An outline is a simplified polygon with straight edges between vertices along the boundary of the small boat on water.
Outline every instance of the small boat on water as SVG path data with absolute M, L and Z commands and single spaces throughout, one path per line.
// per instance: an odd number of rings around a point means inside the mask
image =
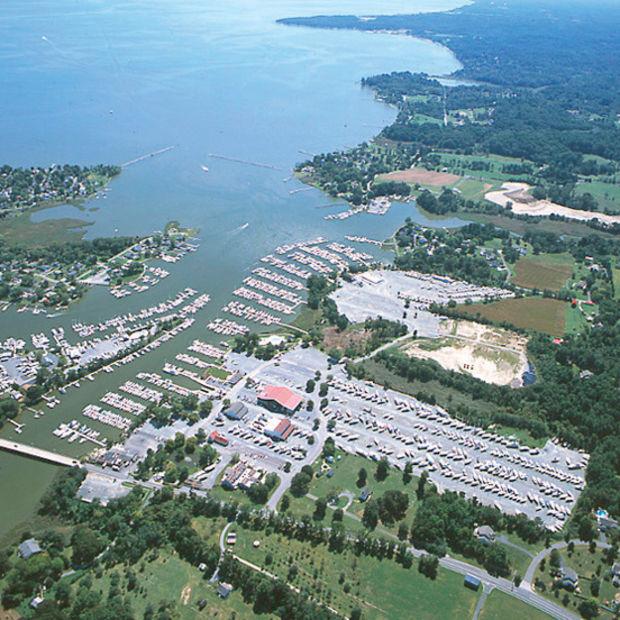
M 210 172 L 209 171 L 209 170 L 208 166 L 207 166 L 203 164 L 202 166 L 201 164 L 201 169 L 206 173 Z

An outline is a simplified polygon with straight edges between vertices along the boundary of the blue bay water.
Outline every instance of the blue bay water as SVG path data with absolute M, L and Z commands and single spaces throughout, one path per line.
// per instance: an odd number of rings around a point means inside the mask
M 0 315 L 0 338 L 20 336 L 81 320 L 89 323 L 155 303 L 187 286 L 210 293 L 213 300 L 179 346 L 196 337 L 206 337 L 205 322 L 216 314 L 258 259 L 283 243 L 322 235 L 340 241 L 347 233 L 385 239 L 407 216 L 430 225 L 458 226 L 459 220 L 428 221 L 410 205 L 397 205 L 384 217 L 363 215 L 339 222 L 324 221 L 330 199 L 317 190 L 289 193 L 303 185 L 289 178 L 294 165 L 315 153 L 350 147 L 369 139 L 395 118 L 395 110 L 375 100 L 373 93 L 360 87 L 360 78 L 383 71 L 408 70 L 446 76 L 460 66 L 450 51 L 432 43 L 397 35 L 308 29 L 278 25 L 276 19 L 295 15 L 401 13 L 452 8 L 456 0 L 311 0 L 232 0 L 224 2 L 189 0 L 4 0 L 0 9 L 0 162 L 16 166 L 47 165 L 54 163 L 122 163 L 164 147 L 175 146 L 173 150 L 125 168 L 104 199 L 91 201 L 83 211 L 66 205 L 36 213 L 34 219 L 71 216 L 92 221 L 86 236 L 149 233 L 173 219 L 200 229 L 201 249 L 170 269 L 173 275 L 148 292 L 116 302 L 106 291 L 96 288 L 58 320 L 9 311 Z M 15 485 L 15 476 L 27 470 L 29 490 L 6 518 L 4 529 L 14 525 L 32 508 L 52 473 L 41 474 L 39 466 L 23 469 L 21 459 L 0 453 L 0 501 Z M 47 423 L 40 425 L 46 436 L 29 420 L 24 439 L 54 447 Z M 89 397 L 92 403 L 111 382 L 98 379 L 79 403 L 74 396 L 71 417 Z M 212 158 L 210 154 L 267 164 L 277 169 L 263 168 Z M 65 417 L 62 405 L 53 414 Z

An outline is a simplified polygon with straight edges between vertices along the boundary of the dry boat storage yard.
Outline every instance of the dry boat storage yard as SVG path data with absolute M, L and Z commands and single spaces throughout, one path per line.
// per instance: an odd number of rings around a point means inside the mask
M 371 383 L 348 379 L 342 366 L 327 371 L 325 356 L 311 349 L 298 349 L 286 355 L 279 361 L 277 376 L 287 380 L 289 385 L 301 385 L 315 368 L 333 375 L 328 396 L 330 402 L 324 414 L 336 420 L 334 434 L 337 445 L 343 450 L 376 460 L 386 457 L 394 467 L 402 469 L 407 461 L 412 461 L 416 475 L 426 470 L 439 489 L 463 492 L 469 497 L 475 497 L 482 503 L 495 506 L 505 512 L 515 514 L 521 512 L 532 518 L 539 517 L 549 529 L 560 530 L 585 484 L 584 473 L 589 455 L 564 448 L 549 440 L 543 449 L 523 447 L 516 441 L 464 423 L 453 418 L 442 408 L 423 403 L 414 398 Z M 273 368 L 267 371 L 269 379 L 274 379 Z
M 511 331 L 463 320 L 442 319 L 439 324 L 439 338 L 417 340 L 403 346 L 403 351 L 408 355 L 424 359 L 432 359 L 446 369 L 468 374 L 489 383 L 519 387 L 523 384 L 522 378 L 529 366 L 526 353 L 527 339 Z
M 341 450 L 376 460 L 384 457 L 400 470 L 410 460 L 417 475 L 426 470 L 439 489 L 457 491 L 508 513 L 523 513 L 532 518 L 539 517 L 550 530 L 560 530 L 585 484 L 584 472 L 589 456 L 565 448 L 550 441 L 541 449 L 522 446 L 516 441 L 466 424 L 451 417 L 441 408 L 371 383 L 348 379 L 342 366 L 329 367 L 327 357 L 316 349 L 299 347 L 274 360 L 264 362 L 242 355 L 228 354 L 227 367 L 246 376 L 230 392 L 233 401 L 243 403 L 245 410 L 239 420 L 228 420 L 218 406 L 208 418 L 190 427 L 181 421 L 158 430 L 148 424 L 133 433 L 120 451 L 133 462 L 145 455 L 146 450 L 172 437 L 179 431 L 189 436 L 203 428 L 207 434 L 216 433 L 219 440 L 214 443 L 221 457 L 216 467 L 198 472 L 190 477 L 188 484 L 198 491 L 214 487 L 236 453 L 255 470 L 265 473 L 276 472 L 282 481 L 267 505 L 274 509 L 296 472 L 319 457 L 325 438 L 331 434 Z M 258 395 L 267 384 L 287 388 L 303 398 L 316 396 L 303 393 L 306 383 L 318 370 L 329 384 L 328 405 L 321 416 L 336 420 L 335 428 L 329 432 L 325 420 L 315 432 L 311 426 L 316 413 L 306 411 L 303 405 L 291 416 L 269 412 L 258 403 Z M 283 420 L 289 420 L 295 428 L 281 441 L 271 440 L 265 433 Z M 287 460 L 292 465 L 289 472 L 284 472 Z M 134 463 L 122 471 L 130 473 Z
M 351 322 L 362 322 L 368 318 L 381 318 L 403 322 L 412 332 L 416 330 L 418 336 L 436 338 L 441 335 L 440 318 L 427 310 L 432 303 L 445 304 L 452 300 L 458 303 L 488 299 L 506 298 L 515 296 L 512 292 L 500 288 L 480 286 L 452 279 L 446 276 L 440 276 L 412 271 L 408 272 L 384 270 L 375 270 L 356 275 L 351 282 L 345 282 L 342 287 L 332 294 L 340 313 L 344 313 Z

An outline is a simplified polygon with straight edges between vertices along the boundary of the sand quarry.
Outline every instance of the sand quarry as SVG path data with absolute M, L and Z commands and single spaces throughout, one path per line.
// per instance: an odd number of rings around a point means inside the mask
M 462 320 L 443 319 L 439 325 L 440 337 L 436 339 L 420 339 L 408 344 L 403 347 L 404 352 L 408 355 L 423 359 L 432 359 L 446 369 L 468 374 L 489 383 L 500 385 L 522 386 L 522 376 L 528 367 L 526 351 L 527 339 L 511 331 Z
M 534 216 L 545 217 L 552 215 L 558 215 L 580 221 L 586 221 L 596 219 L 608 225 L 620 222 L 620 216 L 614 216 L 596 212 L 573 209 L 545 200 L 537 200 L 529 193 L 531 186 L 525 183 L 513 182 L 505 182 L 501 189 L 485 194 L 485 199 L 505 208 L 511 203 L 510 209 L 515 213 Z
M 389 173 L 380 175 L 380 181 L 387 181 L 403 182 L 411 184 L 416 184 L 439 187 L 453 184 L 462 179 L 460 176 L 443 172 L 430 171 L 419 167 L 414 167 L 409 169 Z

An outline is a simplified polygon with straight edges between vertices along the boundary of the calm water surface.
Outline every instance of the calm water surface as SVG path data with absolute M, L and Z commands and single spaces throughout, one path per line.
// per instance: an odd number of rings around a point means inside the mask
M 79 417 L 79 409 L 145 368 L 157 370 L 196 337 L 209 338 L 203 326 L 229 299 L 231 292 L 261 257 L 280 244 L 321 235 L 339 241 L 348 233 L 385 239 L 408 216 L 424 224 L 456 226 L 459 220 L 428 221 L 410 205 L 396 205 L 386 217 L 363 215 L 340 222 L 327 222 L 322 217 L 338 207 L 321 208 L 332 201 L 317 190 L 289 194 L 302 184 L 288 179 L 295 164 L 310 154 L 349 147 L 370 138 L 395 117 L 395 110 L 374 100 L 372 92 L 360 88 L 359 79 L 378 72 L 408 70 L 447 75 L 460 66 L 449 50 L 431 43 L 394 35 L 284 27 L 274 20 L 292 15 L 390 13 L 441 10 L 457 5 L 455 0 L 370 1 L 230 0 L 226 2 L 151 0 L 5 0 L 0 11 L 0 136 L 0 162 L 15 165 L 122 163 L 166 146 L 175 150 L 126 168 L 111 185 L 107 198 L 92 201 L 83 212 L 67 205 L 36 213 L 35 218 L 76 217 L 92 221 L 86 236 L 147 233 L 162 228 L 171 218 L 200 229 L 201 250 L 170 268 L 172 275 L 149 292 L 118 301 L 101 289 L 92 290 L 81 303 L 56 320 L 8 311 L 0 316 L 0 338 L 22 336 L 79 320 L 92 322 L 158 302 L 187 286 L 210 293 L 212 300 L 191 331 L 150 356 L 68 394 L 60 406 L 37 421 L 30 415 L 19 441 L 79 454 L 85 447 L 56 440 L 50 432 L 61 420 Z M 0 536 L 30 513 L 55 469 L 0 452 Z M 268 164 L 276 169 L 263 168 L 212 158 L 212 154 Z M 7 427 L 2 436 L 16 437 Z

